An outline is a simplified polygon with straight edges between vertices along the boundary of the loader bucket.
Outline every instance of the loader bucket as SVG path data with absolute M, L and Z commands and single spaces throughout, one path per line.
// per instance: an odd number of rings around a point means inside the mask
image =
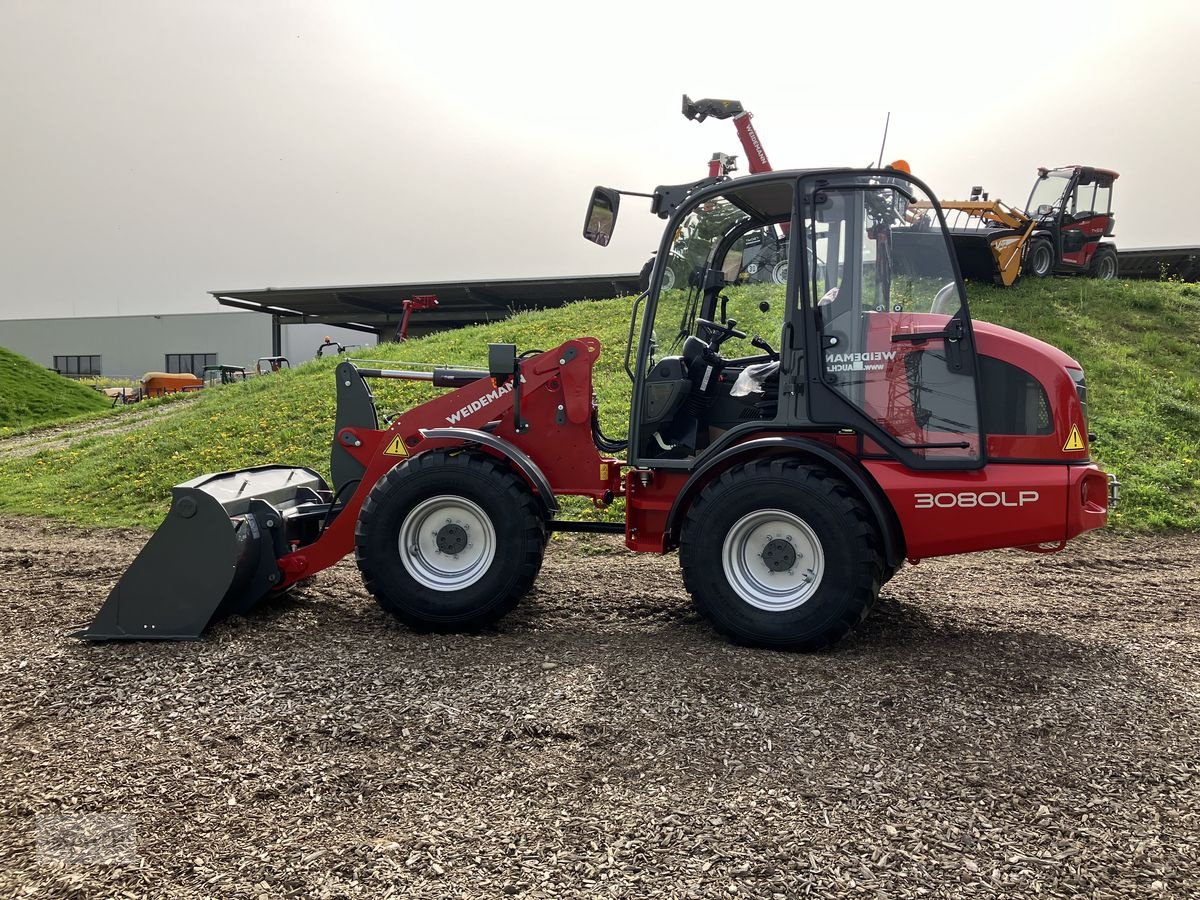
M 203 476 L 173 488 L 173 502 L 168 515 L 112 590 L 92 623 L 72 636 L 87 640 L 195 640 L 209 624 L 232 613 L 248 613 L 280 580 L 277 559 L 290 551 L 298 534 L 311 533 L 313 524 L 329 509 L 330 494 L 321 476 L 310 469 L 281 466 L 263 466 Z
M 1023 232 L 1018 229 L 992 229 L 951 230 L 951 236 L 956 257 L 963 277 L 971 280 L 1008 286 L 1014 282 L 1019 271 L 1020 260 L 1019 245 L 1006 256 L 995 244 L 1007 238 L 1023 239 Z

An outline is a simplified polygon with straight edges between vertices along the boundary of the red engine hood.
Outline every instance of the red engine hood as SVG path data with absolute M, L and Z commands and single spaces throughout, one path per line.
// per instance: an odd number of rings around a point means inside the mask
M 980 353 L 1006 360 L 1019 365 L 1031 357 L 1040 357 L 1046 361 L 1055 365 L 1070 368 L 1082 369 L 1081 365 L 1072 357 L 1055 346 L 1012 329 L 977 320 L 971 320 Z

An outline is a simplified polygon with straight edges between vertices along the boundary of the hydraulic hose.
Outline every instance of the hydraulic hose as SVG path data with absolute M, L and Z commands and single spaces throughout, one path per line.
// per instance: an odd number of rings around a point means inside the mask
M 607 438 L 601 430 L 597 411 L 593 408 L 591 416 L 591 430 L 594 444 L 601 452 L 613 453 L 624 452 L 628 447 L 628 439 L 622 440 Z

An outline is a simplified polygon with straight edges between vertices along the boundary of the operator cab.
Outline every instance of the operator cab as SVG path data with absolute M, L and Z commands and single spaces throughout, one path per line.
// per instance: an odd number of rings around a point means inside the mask
M 627 366 L 634 385 L 629 451 L 631 464 L 659 468 L 691 468 L 697 459 L 758 433 L 849 432 L 858 435 L 860 455 L 896 456 L 913 468 L 974 468 L 982 465 L 983 445 L 972 331 L 940 208 L 923 185 L 907 174 L 889 169 L 775 173 L 656 189 L 652 208 L 671 221 L 657 254 L 633 364 Z M 778 232 L 788 236 L 782 284 L 749 282 L 744 264 L 747 246 Z M 585 231 L 603 229 L 605 244 L 616 219 L 616 192 L 610 192 L 591 210 Z M 918 199 L 931 201 L 927 212 L 909 208 Z
M 1104 238 L 1113 236 L 1116 219 L 1112 211 L 1112 195 L 1115 181 L 1119 176 L 1115 171 L 1085 166 L 1068 166 L 1052 169 L 1040 168 L 1026 207 L 1026 214 L 1038 221 L 1033 247 L 1040 241 L 1048 242 L 1050 249 L 1050 266 L 1031 266 L 1034 275 L 1048 275 L 1053 268 L 1066 272 L 1081 272 L 1105 279 L 1117 276 L 1117 259 L 1114 248 L 1102 243 Z

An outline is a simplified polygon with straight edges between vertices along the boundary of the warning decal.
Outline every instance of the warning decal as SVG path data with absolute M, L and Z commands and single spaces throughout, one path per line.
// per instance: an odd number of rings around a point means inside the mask
M 1084 443 L 1079 430 L 1077 426 L 1073 425 L 1068 438 L 1063 447 L 1063 452 L 1072 451 L 1081 451 L 1085 449 Z
M 405 457 L 409 455 L 402 439 L 398 434 L 384 451 L 385 455 L 401 456 Z

